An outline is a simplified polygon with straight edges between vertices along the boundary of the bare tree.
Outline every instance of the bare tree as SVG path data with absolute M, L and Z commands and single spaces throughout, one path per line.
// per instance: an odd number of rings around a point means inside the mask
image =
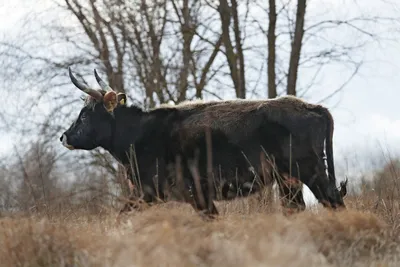
M 296 95 L 296 88 L 298 69 L 304 32 L 304 23 L 306 12 L 306 0 L 298 0 L 296 16 L 294 36 L 292 42 L 289 67 L 288 73 L 287 92 L 288 95 Z
M 263 47 L 252 49 L 259 50 L 262 55 L 267 57 L 268 73 L 268 94 L 269 98 L 284 94 L 289 94 L 304 97 L 310 94 L 320 78 L 324 74 L 324 70 L 331 66 L 343 66 L 350 70 L 347 78 L 343 78 L 341 85 L 328 91 L 318 102 L 325 102 L 344 89 L 358 73 L 363 63 L 362 51 L 370 44 L 389 40 L 389 33 L 377 29 L 378 25 L 382 27 L 391 23 L 399 23 L 398 18 L 389 16 L 382 16 L 354 11 L 354 16 L 334 16 L 330 10 L 322 11 L 324 16 L 307 14 L 307 1 L 300 0 L 296 1 L 282 0 L 280 1 L 256 1 L 255 5 L 264 10 L 269 23 L 265 22 L 264 17 L 253 17 L 252 21 L 256 27 L 265 37 L 267 49 Z M 299 84 L 298 74 L 303 71 L 308 71 L 307 80 L 302 77 Z M 341 37 L 346 33 L 346 39 L 340 39 L 337 35 L 342 31 Z M 382 7 L 386 6 L 383 1 Z M 276 94 L 273 92 L 276 87 Z M 347 41 L 352 38 L 352 42 Z
M 218 9 L 221 19 L 222 34 L 222 38 L 225 49 L 226 57 L 229 67 L 232 80 L 236 93 L 236 97 L 241 98 L 246 98 L 245 64 L 243 51 L 242 44 L 242 40 L 239 20 L 238 13 L 238 5 L 237 0 L 231 0 L 231 4 L 230 6 L 227 0 L 220 0 Z M 230 30 L 231 20 L 233 20 L 233 27 L 234 37 L 236 48 L 236 50 L 231 39 Z
M 276 4 L 275 0 L 269 0 L 269 21 L 267 37 L 268 41 L 268 74 L 267 72 L 268 78 L 268 98 L 274 98 L 277 96 L 276 75 L 275 64 L 276 66 L 276 33 L 275 33 L 277 17 L 276 10 Z

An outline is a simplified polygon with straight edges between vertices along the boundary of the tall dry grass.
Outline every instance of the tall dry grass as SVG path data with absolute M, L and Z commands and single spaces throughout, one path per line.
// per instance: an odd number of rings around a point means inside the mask
M 400 246 L 398 222 L 390 223 L 370 206 L 371 196 L 346 199 L 349 210 L 341 212 L 331 212 L 321 208 L 287 217 L 283 216 L 279 210 L 279 204 L 268 208 L 257 204 L 256 198 L 252 198 L 216 203 L 221 214 L 217 220 L 209 222 L 196 215 L 189 205 L 172 202 L 151 207 L 139 213 L 130 214 L 119 224 L 115 223 L 116 213 L 88 214 L 78 210 L 74 215 L 45 216 L 35 215 L 6 216 L 0 219 L 0 266 L 219 266 L 400 266 Z

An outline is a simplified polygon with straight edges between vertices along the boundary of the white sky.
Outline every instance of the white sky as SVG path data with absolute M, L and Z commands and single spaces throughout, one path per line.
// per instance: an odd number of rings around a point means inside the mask
M 400 42 L 392 42 L 388 44 L 384 43 L 382 47 L 372 46 L 366 52 L 366 63 L 357 77 L 350 83 L 340 95 L 340 101 L 332 110 L 335 121 L 334 145 L 335 149 L 335 161 L 340 162 L 346 154 L 358 151 L 368 157 L 371 148 L 376 148 L 376 142 L 380 142 L 394 153 L 400 152 L 400 77 L 399 73 L 400 67 Z M 0 3 L 0 34 L 12 34 L 18 26 L 19 20 L 25 16 L 28 10 L 42 10 L 51 6 L 51 1 L 14 0 Z M 379 0 L 363 0 L 361 1 L 353 1 L 353 8 L 361 8 L 367 12 L 371 10 L 389 16 L 399 14 L 400 9 L 384 7 Z M 351 14 L 352 10 L 347 1 L 333 0 L 326 0 L 322 1 L 310 0 L 308 10 L 317 12 L 321 6 L 343 11 L 341 4 L 346 1 L 348 10 L 345 11 Z M 331 76 L 325 78 L 324 86 L 330 85 L 335 88 L 344 81 L 341 73 L 331 73 Z M 2 133 L 0 141 L 0 152 L 5 152 L 10 149 L 13 141 L 13 136 Z M 395 30 L 400 31 L 400 27 Z

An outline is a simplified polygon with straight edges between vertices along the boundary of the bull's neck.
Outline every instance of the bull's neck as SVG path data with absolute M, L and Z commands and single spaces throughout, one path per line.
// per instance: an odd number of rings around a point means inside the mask
M 132 106 L 134 107 L 119 107 L 114 110 L 114 119 L 111 126 L 112 127 L 110 139 L 108 143 L 101 146 L 108 151 L 122 164 L 126 164 L 128 159 L 127 155 L 129 155 L 131 148 L 141 133 L 141 128 L 140 126 L 143 115 L 143 111 L 139 108 Z

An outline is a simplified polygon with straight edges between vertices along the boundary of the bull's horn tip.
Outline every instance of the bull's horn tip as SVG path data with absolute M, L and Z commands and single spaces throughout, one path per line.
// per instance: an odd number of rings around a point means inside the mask
M 97 81 L 97 82 L 101 81 L 100 77 L 99 76 L 96 69 L 94 69 L 94 74 Z

